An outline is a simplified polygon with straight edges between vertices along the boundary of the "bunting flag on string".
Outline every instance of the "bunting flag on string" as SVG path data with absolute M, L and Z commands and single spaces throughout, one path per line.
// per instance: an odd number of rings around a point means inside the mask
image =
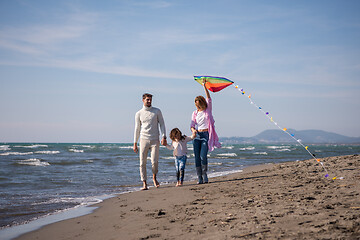
M 287 134 L 297 142 L 310 154 L 313 159 L 320 163 L 326 174 L 325 175 L 326 178 L 329 178 L 329 174 L 326 168 L 325 167 L 323 162 L 315 157 L 315 154 L 313 154 L 309 151 L 309 147 L 304 145 L 301 140 L 302 139 L 297 139 L 294 134 L 290 133 L 287 128 L 280 127 L 279 125 L 273 118 L 268 111 L 264 111 L 261 106 L 258 106 L 252 99 L 252 95 L 250 94 L 246 94 L 243 88 L 239 88 L 239 86 L 235 84 L 235 88 L 239 90 L 241 94 L 245 96 L 249 99 L 250 103 L 263 113 L 269 120 L 281 130 L 285 133 Z M 201 84 L 203 84 L 203 79 L 205 78 L 206 79 L 206 83 L 205 85 L 210 91 L 217 92 L 227 87 L 234 83 L 234 82 L 226 78 L 221 77 L 205 76 L 194 76 L 195 80 Z M 333 180 L 337 179 L 337 177 L 332 177 Z M 340 178 L 338 179 L 342 179 L 344 178 Z
M 304 145 L 301 141 L 301 139 L 297 139 L 294 134 L 289 133 L 287 128 L 283 128 L 279 126 L 279 125 L 273 118 L 270 114 L 269 112 L 265 111 L 252 100 L 252 98 L 251 94 L 247 95 L 245 93 L 244 89 L 238 87 L 240 86 L 236 85 L 235 88 L 239 90 L 242 94 L 243 95 L 247 96 L 251 104 L 255 106 L 258 109 L 275 125 L 281 130 L 285 133 L 287 134 L 301 145 L 311 156 L 314 159 L 321 164 L 322 167 L 326 173 L 325 176 L 327 179 L 329 176 L 329 174 L 323 163 L 320 159 L 316 159 L 315 154 L 313 154 L 309 151 L 309 147 Z M 336 177 L 332 179 L 335 180 L 336 178 Z

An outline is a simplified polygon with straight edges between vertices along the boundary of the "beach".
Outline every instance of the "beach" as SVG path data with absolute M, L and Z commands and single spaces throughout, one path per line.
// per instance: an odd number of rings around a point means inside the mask
M 321 159 L 329 173 L 329 177 L 324 177 L 325 173 L 320 164 L 313 159 L 308 160 L 273 164 L 266 164 L 247 168 L 240 173 L 210 179 L 210 183 L 198 185 L 194 182 L 187 182 L 181 187 L 175 187 L 171 184 L 148 190 L 122 194 L 99 203 L 93 213 L 83 216 L 48 225 L 38 230 L 23 235 L 16 239 L 88 239 L 221 239 L 360 239 L 360 158 L 358 154 L 352 155 L 325 158 Z

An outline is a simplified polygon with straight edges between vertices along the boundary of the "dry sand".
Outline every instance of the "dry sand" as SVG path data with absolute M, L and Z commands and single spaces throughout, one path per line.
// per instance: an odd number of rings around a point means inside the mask
M 188 182 L 182 187 L 162 186 L 158 189 L 153 188 L 149 190 L 123 194 L 100 203 L 98 208 L 94 213 L 84 216 L 67 220 L 46 226 L 36 231 L 23 235 L 19 239 L 55 240 L 60 239 L 108 240 L 113 239 L 269 239 L 360 239 L 360 157 L 356 155 L 326 158 L 322 160 L 329 171 L 330 177 L 338 176 L 335 180 L 324 177 L 325 173 L 319 164 L 314 159 L 310 160 L 277 164 L 271 164 L 249 168 L 242 173 L 210 179 L 210 184 L 197 185 Z

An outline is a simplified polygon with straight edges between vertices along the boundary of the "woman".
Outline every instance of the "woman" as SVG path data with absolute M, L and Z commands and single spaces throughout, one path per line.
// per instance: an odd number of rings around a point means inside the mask
M 195 158 L 195 162 L 198 179 L 198 184 L 208 183 L 207 168 L 208 170 L 208 162 L 207 157 L 208 151 L 213 151 L 215 147 L 221 148 L 218 137 L 215 131 L 214 120 L 212 113 L 212 101 L 208 90 L 205 85 L 206 81 L 204 78 L 203 82 L 204 90 L 205 88 L 206 99 L 202 96 L 197 96 L 195 99 L 195 105 L 197 109 L 192 113 L 191 130 L 197 131 L 197 135 L 193 142 Z

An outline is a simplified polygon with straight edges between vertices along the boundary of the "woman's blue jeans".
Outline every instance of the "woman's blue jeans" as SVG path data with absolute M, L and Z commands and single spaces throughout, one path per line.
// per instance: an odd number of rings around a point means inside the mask
M 198 133 L 197 137 L 193 140 L 194 151 L 195 159 L 195 164 L 198 177 L 198 183 L 201 184 L 205 182 L 206 183 L 208 182 L 207 171 L 208 160 L 207 157 L 208 151 L 208 147 L 209 133 L 207 132 L 198 132 Z
M 208 147 L 209 133 L 207 132 L 198 132 L 197 136 L 196 137 L 193 141 L 194 152 L 195 158 L 195 163 L 196 167 L 200 167 L 203 165 L 208 165 L 208 161 L 207 157 L 208 151 Z

